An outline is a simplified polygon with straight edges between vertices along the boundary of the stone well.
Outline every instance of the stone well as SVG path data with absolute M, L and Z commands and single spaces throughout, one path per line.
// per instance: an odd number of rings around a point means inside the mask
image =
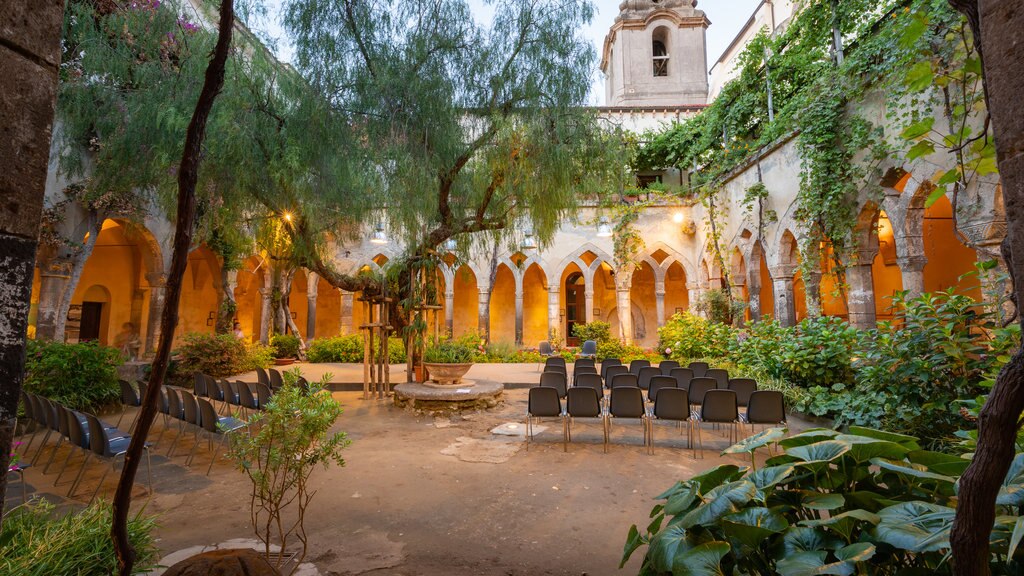
M 404 383 L 394 386 L 394 402 L 396 406 L 417 412 L 433 414 L 444 414 L 491 409 L 501 404 L 503 400 L 504 385 L 497 382 L 463 380 L 459 385 L 434 385 L 422 383 Z

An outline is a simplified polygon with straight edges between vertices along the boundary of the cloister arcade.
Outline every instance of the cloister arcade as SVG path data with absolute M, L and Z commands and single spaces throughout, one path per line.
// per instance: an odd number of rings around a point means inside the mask
M 493 255 L 446 255 L 438 270 L 438 323 L 445 334 L 489 334 L 491 341 L 531 347 L 552 337 L 574 344 L 573 325 L 599 320 L 610 323 L 613 334 L 646 347 L 657 343 L 657 328 L 675 313 L 693 309 L 703 291 L 723 287 L 728 280 L 733 297 L 746 302 L 745 322 L 772 317 L 787 325 L 798 322 L 815 312 L 841 317 L 862 328 L 891 318 L 892 295 L 905 289 L 911 295 L 950 288 L 980 299 L 984 277 L 960 280 L 981 259 L 991 259 L 1000 238 L 1001 203 L 997 184 L 988 211 L 962 212 L 957 223 L 948 193 L 927 204 L 934 189 L 929 180 L 895 168 L 886 175 L 880 200 L 862 200 L 857 208 L 851 252 L 842 259 L 844 283 L 837 281 L 836 260 L 829 244 L 821 242 L 819 266 L 801 266 L 806 230 L 788 212 L 757 235 L 757 227 L 736 212 L 723 226 L 721 266 L 712 252 L 707 232 L 680 233 L 668 208 L 651 207 L 640 216 L 644 248 L 633 264 L 616 271 L 610 238 L 596 237 L 586 224 L 567 223 L 550 248 Z M 155 348 L 170 244 L 167 223 L 148 219 L 143 224 L 107 219 L 73 292 L 66 340 L 93 339 L 110 345 L 125 322 L 134 325 L 148 351 Z M 188 258 L 177 337 L 189 332 L 214 332 L 218 311 L 228 290 L 235 297 L 235 318 L 247 340 L 265 340 L 271 326 L 272 276 L 270 260 L 255 254 L 244 260 L 239 270 L 224 272 L 218 257 L 206 246 L 197 246 Z M 294 325 L 306 339 L 357 333 L 364 320 L 358 294 L 337 290 L 316 274 L 302 269 L 293 272 L 288 303 Z M 37 267 L 31 321 L 34 328 L 55 310 L 69 274 L 43 256 Z M 340 247 L 336 266 L 343 271 L 380 270 L 398 255 L 398 247 L 364 244 Z M 696 222 L 704 217 L 700 205 L 673 208 Z M 741 186 L 745 173 L 738 174 L 735 186 Z

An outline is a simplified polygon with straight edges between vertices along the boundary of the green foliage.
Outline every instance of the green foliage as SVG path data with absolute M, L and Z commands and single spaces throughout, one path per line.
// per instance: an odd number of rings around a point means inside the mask
M 329 431 L 342 412 L 342 407 L 324 388 L 330 376 L 326 374 L 319 384 L 311 384 L 307 391 L 296 383 L 302 372 L 295 369 L 284 373 L 284 386 L 276 392 L 267 406 L 250 417 L 250 434 L 231 434 L 231 456 L 252 482 L 251 514 L 254 531 L 266 547 L 268 554 L 270 545 L 275 542 L 285 550 L 293 534 L 302 544 L 304 558 L 307 541 L 304 525 L 305 514 L 316 491 L 308 481 L 316 468 L 345 464 L 340 453 L 349 443 L 344 433 Z M 275 568 L 281 568 L 279 557 Z
M 705 318 L 686 312 L 674 314 L 658 331 L 659 339 L 659 350 L 671 359 L 712 358 L 719 358 L 727 355 L 731 342 L 736 338 L 736 331 L 728 325 L 711 321 Z
M 248 344 L 230 334 L 219 335 L 203 333 L 188 333 L 182 338 L 182 342 L 174 352 L 178 358 L 169 374 L 169 380 L 189 385 L 193 375 L 197 371 L 216 378 L 222 378 L 270 366 L 272 358 L 272 348 L 257 343 Z
M 424 355 L 424 362 L 429 363 L 449 363 L 453 364 L 470 363 L 474 362 L 478 352 L 477 348 L 463 340 L 449 339 L 447 340 L 434 340 L 426 349 Z
M 120 399 L 117 368 L 125 361 L 119 351 L 93 342 L 73 344 L 32 340 L 27 340 L 24 390 L 44 396 L 75 410 L 94 412 Z
M 298 356 L 301 345 L 300 339 L 293 334 L 276 334 L 270 340 L 270 344 L 275 358 L 294 358 Z
M 727 292 L 722 289 L 711 289 L 702 292 L 695 306 L 696 310 L 702 314 L 712 322 L 731 325 L 734 318 L 741 316 L 747 305 L 743 302 L 732 300 Z
M 315 363 L 361 363 L 364 359 L 364 337 L 354 333 L 353 335 L 319 338 L 311 342 L 306 353 L 307 361 Z M 400 363 L 406 361 L 405 347 L 403 341 L 396 337 L 391 337 L 388 342 L 389 358 L 390 363 Z M 378 345 L 375 341 L 374 346 Z
M 639 574 L 779 574 L 785 576 L 820 574 L 950 574 L 949 537 L 956 506 L 955 485 L 969 462 L 961 458 L 921 449 L 915 437 L 853 426 L 847 434 L 815 428 L 781 440 L 785 429 L 770 429 L 724 451 L 729 454 L 751 453 L 776 440 L 785 453 L 769 458 L 761 469 L 722 465 L 674 485 L 655 499 L 662 501 L 652 509 L 648 526 L 643 531 L 634 525 L 628 532 L 622 564 L 641 547 L 647 547 Z M 1022 553 L 1010 540 L 1019 520 L 1018 492 L 1023 489 L 1024 454 L 1017 455 L 1000 493 L 998 516 L 991 538 L 991 570 L 998 574 L 1015 573 Z
M 117 573 L 117 561 L 110 535 L 112 509 L 108 503 L 100 500 L 82 510 L 76 510 L 57 516 L 52 505 L 43 498 L 15 508 L 5 515 L 0 540 L 0 573 L 19 576 L 36 575 L 104 575 Z M 141 511 L 128 520 L 128 538 L 136 554 L 135 569 L 144 572 L 156 567 L 159 551 L 152 533 L 157 528 L 154 517 L 143 516 Z
M 578 323 L 573 325 L 573 335 L 582 342 L 592 340 L 599 344 L 605 344 L 617 339 L 613 338 L 611 334 L 611 327 L 608 322 L 600 321 L 593 321 L 591 322 L 582 324 Z
M 849 382 L 853 374 L 852 359 L 857 352 L 860 338 L 859 331 L 840 318 L 824 316 L 802 320 L 790 333 L 776 353 L 781 370 L 780 376 L 799 386 L 830 386 L 837 383 Z

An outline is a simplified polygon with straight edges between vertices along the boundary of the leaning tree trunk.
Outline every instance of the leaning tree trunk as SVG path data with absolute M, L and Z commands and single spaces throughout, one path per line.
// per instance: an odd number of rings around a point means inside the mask
M 237 308 L 237 304 L 231 284 L 231 275 L 233 271 L 222 265 L 221 270 L 221 288 L 218 300 L 217 318 L 215 326 L 215 334 L 227 334 L 232 332 L 233 322 Z
M 234 22 L 233 0 L 221 0 L 217 42 L 186 134 L 183 153 L 178 173 L 178 195 L 175 232 L 171 264 L 166 284 L 166 301 L 161 318 L 161 335 L 153 363 L 148 387 L 124 462 L 113 504 L 113 525 L 111 531 L 121 576 L 130 576 L 135 562 L 135 552 L 129 540 L 127 528 L 132 489 L 146 440 L 157 411 L 157 403 L 169 361 L 174 334 L 178 319 L 179 300 L 193 234 L 196 206 L 195 190 L 197 184 L 202 145 L 205 135 L 207 121 L 215 100 L 223 85 Z
M 1019 98 L 1024 90 L 1024 3 L 1017 0 L 950 0 L 950 4 L 967 16 L 975 36 L 975 43 L 983 62 L 985 92 L 992 123 L 1003 190 L 1007 228 L 1002 250 L 1012 279 L 1024 279 L 1024 107 Z M 989 539 L 995 518 L 995 502 L 1001 484 L 1014 456 L 1016 438 L 1024 405 L 1024 353 L 1018 351 L 1000 373 L 986 403 L 979 414 L 977 448 L 972 462 L 961 478 L 957 513 L 950 536 L 954 573 L 960 576 L 988 575 L 990 558 Z M 1024 303 L 1024 282 L 1014 281 L 1016 304 Z
M 93 252 L 105 218 L 90 210 L 87 217 L 89 219 L 88 234 L 82 247 L 74 255 L 68 281 L 59 301 L 54 322 L 53 341 L 63 342 L 65 338 L 67 319 L 73 297 L 87 262 Z
M 0 84 L 0 193 L 0 287 L 0 308 L 3 312 L 0 321 L 0 503 L 4 502 L 7 475 L 24 367 L 29 305 L 47 172 L 58 81 L 63 0 L 5 0 L 0 14 L 0 70 L 5 78 L 12 79 Z M 3 518 L 3 508 L 0 504 L 0 525 Z

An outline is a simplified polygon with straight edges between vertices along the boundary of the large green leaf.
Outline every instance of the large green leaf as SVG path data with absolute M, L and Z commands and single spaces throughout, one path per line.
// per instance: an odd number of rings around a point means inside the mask
M 808 576 L 831 575 L 848 576 L 855 573 L 857 563 L 869 560 L 875 554 L 875 547 L 869 543 L 855 543 L 835 551 L 837 562 L 827 562 L 828 553 L 824 550 L 800 552 L 784 558 L 776 563 L 778 572 L 781 576 Z
M 665 513 L 669 515 L 676 515 L 691 509 L 695 503 L 700 501 L 697 491 L 697 485 L 694 483 L 690 483 L 682 489 L 673 494 L 668 500 L 665 506 Z
M 935 145 L 929 140 L 925 139 L 917 142 L 909 149 L 906 156 L 906 160 L 910 162 L 918 158 L 929 155 L 935 152 Z
M 913 501 L 898 504 L 882 509 L 878 514 L 880 521 L 877 525 L 874 532 L 877 539 L 900 549 L 915 552 L 937 551 L 949 547 L 948 536 L 955 513 L 955 509 L 926 502 Z
M 868 462 L 871 458 L 880 457 L 891 459 L 902 459 L 910 450 L 901 444 L 860 435 L 845 434 L 834 437 L 836 441 L 850 444 L 850 456 L 858 462 Z
M 801 552 L 834 549 L 842 545 L 841 541 L 820 528 L 805 526 L 793 525 L 783 534 L 783 550 L 786 556 L 792 555 Z
M 636 525 L 632 525 L 628 533 L 626 543 L 624 547 L 623 555 L 620 562 L 619 569 L 623 568 L 625 564 L 629 559 L 633 552 L 642 545 L 644 541 L 637 528 Z
M 721 454 L 751 453 L 762 447 L 775 442 L 784 437 L 788 431 L 788 428 L 770 428 L 749 437 L 725 449 Z
M 931 481 L 937 484 L 945 485 L 951 488 L 957 479 L 951 477 L 934 473 L 927 470 L 924 466 L 914 464 L 907 462 L 886 460 L 882 458 L 872 458 L 871 463 L 885 470 L 891 471 L 909 477 L 924 481 Z
M 682 481 L 677 481 L 674 485 L 662 493 L 654 497 L 655 500 L 664 500 L 670 498 L 674 494 L 690 485 L 692 483 L 689 481 L 684 482 Z
M 773 534 L 782 533 L 790 524 L 783 515 L 764 507 L 754 507 L 745 509 L 733 514 L 726 515 L 721 520 L 720 524 L 724 532 L 731 537 L 752 548 L 759 546 L 762 542 Z
M 730 550 L 730 546 L 727 542 L 719 541 L 710 541 L 688 549 L 675 556 L 671 571 L 674 576 L 722 576 L 723 572 L 720 565 L 722 559 Z
M 904 82 L 908 89 L 913 92 L 918 92 L 932 85 L 935 77 L 929 60 L 921 60 L 908 69 L 904 78 Z M 906 138 L 912 138 L 909 136 L 903 136 Z
M 997 497 L 997 505 L 1018 506 L 1024 505 L 1024 454 L 1018 454 L 1014 459 L 1005 477 Z
M 930 116 L 922 119 L 907 126 L 901 133 L 901 137 L 907 140 L 915 140 L 928 134 L 931 130 L 935 122 L 935 118 Z
M 788 465 L 769 466 L 753 472 L 745 478 L 753 483 L 761 491 L 774 487 L 788 478 L 795 469 L 794 465 Z
M 960 457 L 938 452 L 923 450 L 916 450 L 908 453 L 906 458 L 913 463 L 923 465 L 930 471 L 938 474 L 956 477 L 960 476 L 970 463 L 970 461 Z
M 747 480 L 739 480 L 719 486 L 707 493 L 703 498 L 703 502 L 684 516 L 680 524 L 684 528 L 690 528 L 696 525 L 707 525 L 716 521 L 723 516 L 737 511 L 751 500 L 757 494 L 757 488 L 753 483 Z
M 809 490 L 800 490 L 796 492 L 800 495 L 800 504 L 802 507 L 814 510 L 833 510 L 842 507 L 845 503 L 845 499 L 843 495 L 838 493 L 826 493 Z
M 917 438 L 907 435 L 884 431 L 866 427 L 858 426 L 850 426 L 849 431 L 852 434 L 898 443 L 906 447 L 911 450 L 916 450 L 920 449 Z
M 858 522 L 866 522 L 870 524 L 877 524 L 880 520 L 879 516 L 866 510 L 854 509 L 824 519 L 816 520 L 806 520 L 801 522 L 802 525 L 814 527 L 824 527 L 831 530 L 842 537 L 845 541 L 851 541 L 853 536 L 854 531 Z
M 786 449 L 793 447 L 801 446 L 818 442 L 832 438 L 840 434 L 840 433 L 834 430 L 823 428 L 812 428 L 779 441 L 779 445 Z
M 699 486 L 699 493 L 705 494 L 726 482 L 732 481 L 741 478 L 746 469 L 730 464 L 718 466 L 691 478 L 690 482 L 696 482 Z
M 689 548 L 690 544 L 686 542 L 687 531 L 679 526 L 669 526 L 651 538 L 647 554 L 647 559 L 656 570 L 660 573 L 671 571 L 674 560 L 680 548 Z
M 786 453 L 801 459 L 797 464 L 801 466 L 806 466 L 814 468 L 819 468 L 840 457 L 850 451 L 852 445 L 835 440 L 826 440 L 815 443 L 802 446 L 798 446 L 787 449 Z

